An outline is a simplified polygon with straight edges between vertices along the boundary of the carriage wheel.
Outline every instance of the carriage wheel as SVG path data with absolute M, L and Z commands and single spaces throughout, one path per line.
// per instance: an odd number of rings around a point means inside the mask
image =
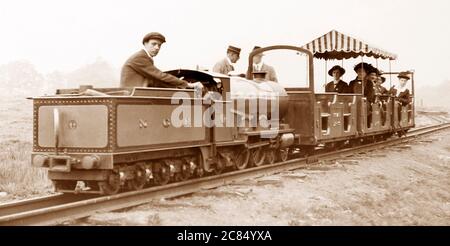
M 128 182 L 129 184 L 130 189 L 135 190 L 139 190 L 143 188 L 145 186 L 147 178 L 146 175 L 146 169 L 144 165 L 140 163 L 135 165 L 134 174 L 134 178 Z
M 289 148 L 282 148 L 284 149 L 280 149 L 278 153 L 279 159 L 280 161 L 284 162 L 288 160 L 289 154 Z
M 164 185 L 170 182 L 170 170 L 168 166 L 166 164 L 160 163 L 158 167 L 154 169 L 156 169 L 156 171 L 154 173 L 154 180 L 155 184 L 160 185 Z
M 235 165 L 236 169 L 241 170 L 245 169 L 247 167 L 250 157 L 250 153 L 248 149 L 243 149 L 245 150 L 240 151 L 237 156 L 235 160 Z
M 275 150 L 272 149 L 268 149 L 265 155 L 265 162 L 269 164 L 274 164 L 276 161 L 276 154 Z
M 99 187 L 101 192 L 104 194 L 109 195 L 117 194 L 119 191 L 121 187 L 120 176 L 118 172 L 113 171 L 108 175 L 108 179 L 105 181 L 100 181 L 98 184 Z
M 254 166 L 258 167 L 263 165 L 265 160 L 266 153 L 263 151 L 261 147 L 257 148 L 255 148 L 250 151 L 250 156 L 251 164 Z

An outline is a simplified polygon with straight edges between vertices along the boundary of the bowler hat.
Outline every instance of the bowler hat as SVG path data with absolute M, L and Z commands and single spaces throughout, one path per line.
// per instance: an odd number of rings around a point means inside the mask
M 240 55 L 241 49 L 237 47 L 231 46 L 232 45 L 228 46 L 227 52 L 232 52 L 237 54 Z
M 336 65 L 332 67 L 328 72 L 328 73 L 331 77 L 334 70 L 339 70 L 341 76 L 345 74 L 345 69 L 338 65 Z
M 165 37 L 161 34 L 157 32 L 152 32 L 147 34 L 146 34 L 143 39 L 142 42 L 144 44 L 148 42 L 149 40 L 154 39 L 159 40 L 163 43 L 166 42 L 166 41 Z
M 396 77 L 401 78 L 403 78 L 409 80 L 410 78 L 408 73 L 406 72 L 400 72 L 398 76 Z

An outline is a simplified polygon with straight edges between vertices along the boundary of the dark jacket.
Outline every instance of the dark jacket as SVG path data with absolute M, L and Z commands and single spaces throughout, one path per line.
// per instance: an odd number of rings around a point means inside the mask
M 187 82 L 179 79 L 172 75 L 163 72 L 158 69 L 154 65 L 153 59 L 142 49 L 131 56 L 125 63 L 122 68 L 121 74 L 121 78 L 120 87 L 173 87 L 184 88 L 187 86 Z
M 366 97 L 367 101 L 372 103 L 375 102 L 375 95 L 374 86 L 372 82 L 368 80 L 364 80 L 364 97 Z M 356 79 L 352 81 L 351 81 L 348 87 L 348 89 L 347 93 L 361 94 L 363 89 L 362 82 L 361 80 Z
M 397 100 L 403 105 L 401 106 L 405 106 L 407 105 L 411 102 L 409 89 L 407 89 L 404 91 L 399 93 L 398 97 L 397 95 Z M 395 93 L 396 94 L 397 94 L 396 90 Z
M 337 85 L 334 84 L 334 81 L 328 83 L 325 88 L 325 92 L 329 92 L 346 93 L 348 91 L 347 87 L 348 87 L 347 83 L 341 80 L 337 83 Z

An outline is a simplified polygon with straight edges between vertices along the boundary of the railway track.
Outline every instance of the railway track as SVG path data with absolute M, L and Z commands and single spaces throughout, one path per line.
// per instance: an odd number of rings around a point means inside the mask
M 372 143 L 359 146 L 326 153 L 322 153 L 305 158 L 298 158 L 268 166 L 263 166 L 244 170 L 225 173 L 220 175 L 207 177 L 161 186 L 153 187 L 137 191 L 133 191 L 109 196 L 80 195 L 68 194 L 58 194 L 41 198 L 31 199 L 0 205 L 0 225 L 49 225 L 60 224 L 66 221 L 86 217 L 95 213 L 111 211 L 136 206 L 162 197 L 167 198 L 189 194 L 204 189 L 209 189 L 217 187 L 237 181 L 306 167 L 317 161 L 343 158 L 354 154 L 386 147 L 406 142 L 421 136 L 450 128 L 450 123 L 442 124 L 414 129 L 410 131 L 406 137 L 389 139 L 385 141 Z

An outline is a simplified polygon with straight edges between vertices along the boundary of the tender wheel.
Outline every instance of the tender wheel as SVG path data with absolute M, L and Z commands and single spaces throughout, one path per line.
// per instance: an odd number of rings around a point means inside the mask
M 164 185 L 170 182 L 170 171 L 169 167 L 165 164 L 157 164 L 156 166 L 155 164 L 154 176 L 154 180 L 155 184 L 160 185 Z
M 280 149 L 278 152 L 278 156 L 280 161 L 284 162 L 288 160 L 289 154 L 289 148 L 283 148 L 285 149 Z
M 255 148 L 250 151 L 250 160 L 252 165 L 256 167 L 262 166 L 264 163 L 266 154 L 262 149 L 260 146 L 259 148 Z
M 76 186 L 77 181 L 67 180 L 52 180 L 54 186 L 56 190 L 56 191 L 67 190 L 74 190 Z
M 276 153 L 274 149 L 268 149 L 265 155 L 265 162 L 268 164 L 274 164 L 276 161 Z
M 109 175 L 107 180 L 106 181 L 102 181 L 98 183 L 100 190 L 103 194 L 110 195 L 117 194 L 119 191 L 121 187 L 120 180 L 120 176 L 118 172 L 111 172 Z
M 240 151 L 236 157 L 235 160 L 235 166 L 237 170 L 242 170 L 246 168 L 249 162 L 250 157 L 250 153 L 248 149 L 243 149 L 245 150 Z
M 139 190 L 143 188 L 145 186 L 147 177 L 146 176 L 146 169 L 144 165 L 142 164 L 137 164 L 135 167 L 134 174 L 134 178 L 128 182 L 129 186 L 130 189 L 135 190 Z

